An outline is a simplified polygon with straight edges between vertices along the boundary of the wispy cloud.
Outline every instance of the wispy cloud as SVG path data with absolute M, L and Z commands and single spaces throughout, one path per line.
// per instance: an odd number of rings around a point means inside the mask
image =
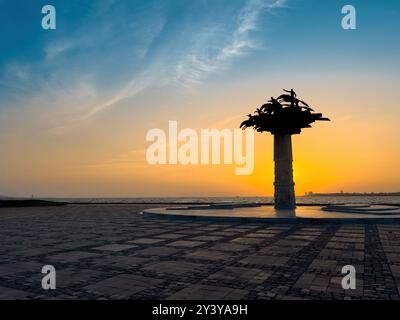
M 211 19 L 208 13 L 201 16 L 194 26 L 180 24 L 174 21 L 175 16 L 168 16 L 168 10 L 157 9 L 157 12 L 146 13 L 145 18 L 139 12 L 136 21 L 124 31 L 118 28 L 121 15 L 126 14 L 129 3 L 108 0 L 100 6 L 95 6 L 89 11 L 90 17 L 82 20 L 82 25 L 74 30 L 73 34 L 66 34 L 45 45 L 43 61 L 36 63 L 33 67 L 20 63 L 13 64 L 6 73 L 14 75 L 5 80 L 8 85 L 27 88 L 26 82 L 28 78 L 34 92 L 27 103 L 36 105 L 53 105 L 50 114 L 57 118 L 53 122 L 57 128 L 64 128 L 92 118 L 99 113 L 111 109 L 126 99 L 133 98 L 145 90 L 153 87 L 170 85 L 190 88 L 201 83 L 211 74 L 222 71 L 230 66 L 235 59 L 249 53 L 259 46 L 252 34 L 257 28 L 261 15 L 286 6 L 286 0 L 248 0 L 232 14 L 216 13 L 214 17 L 223 17 L 219 19 Z M 108 13 L 108 22 L 99 22 L 99 17 Z M 0 83 L 4 83 L 4 77 L 0 78 Z M 100 30 L 96 36 L 92 34 Z M 110 60 L 109 56 L 117 57 Z M 136 30 L 139 24 L 141 30 Z
M 92 108 L 86 117 L 94 116 L 96 113 L 106 109 L 126 98 L 131 97 L 157 82 L 162 81 L 162 75 L 165 83 L 173 83 L 187 87 L 195 84 L 199 84 L 204 77 L 211 73 L 223 69 L 231 59 L 245 54 L 246 50 L 257 47 L 250 38 L 250 32 L 256 29 L 259 16 L 265 11 L 285 7 L 286 5 L 286 0 L 247 0 L 245 4 L 238 13 L 236 21 L 236 29 L 226 34 L 225 44 L 218 49 L 216 54 L 208 56 L 204 52 L 204 48 L 210 45 L 210 38 L 216 37 L 211 31 L 208 37 L 204 37 L 201 42 L 197 44 L 194 49 L 188 48 L 189 53 L 181 58 L 177 63 L 172 72 L 165 72 L 164 75 L 155 74 L 154 77 L 148 76 L 140 80 L 136 77 L 114 97 L 103 103 Z
M 176 80 L 183 84 L 192 83 L 197 83 L 210 72 L 214 72 L 225 68 L 227 63 L 234 58 L 244 55 L 250 49 L 257 47 L 250 36 L 250 32 L 257 28 L 257 22 L 261 14 L 266 11 L 270 11 L 277 8 L 281 8 L 286 6 L 286 0 L 248 0 L 238 13 L 236 20 L 236 28 L 231 32 L 227 33 L 226 38 L 225 45 L 221 46 L 215 55 L 206 56 L 202 53 L 196 52 L 191 54 L 184 59 L 181 63 L 177 65 L 176 72 Z M 204 46 L 208 45 L 205 42 Z
M 284 7 L 286 4 L 286 0 L 247 0 L 245 4 L 240 10 L 236 19 L 236 29 L 226 34 L 222 46 L 218 49 L 214 55 L 207 55 L 207 50 L 205 50 L 216 35 L 211 31 L 206 37 L 200 37 L 201 41 L 195 44 L 194 48 L 187 48 L 188 54 L 182 56 L 170 70 L 168 65 L 161 68 L 153 68 L 158 70 L 153 75 L 149 72 L 134 76 L 130 82 L 125 86 L 115 95 L 109 99 L 91 108 L 83 117 L 83 120 L 94 116 L 99 112 L 103 111 L 123 100 L 132 97 L 146 89 L 154 85 L 165 84 L 173 84 L 187 87 L 200 83 L 208 74 L 219 71 L 226 67 L 230 60 L 245 54 L 248 49 L 254 48 L 257 46 L 251 41 L 250 32 L 256 29 L 259 16 L 265 11 Z M 216 30 L 209 26 L 208 30 Z
M 71 41 L 59 41 L 51 43 L 51 45 L 47 46 L 45 50 L 46 54 L 46 59 L 53 59 L 57 57 L 59 55 L 63 53 L 76 46 L 76 42 L 75 44 Z
M 93 106 L 82 116 L 82 120 L 84 120 L 92 117 L 98 113 L 107 109 L 123 100 L 134 96 L 139 93 L 150 85 L 152 84 L 153 80 L 151 75 L 143 75 L 135 77 L 124 87 L 116 94 L 107 100 Z

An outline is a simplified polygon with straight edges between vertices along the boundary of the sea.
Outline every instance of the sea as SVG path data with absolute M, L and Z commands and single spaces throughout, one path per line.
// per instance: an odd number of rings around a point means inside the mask
M 205 204 L 236 203 L 234 204 L 248 203 L 273 204 L 274 200 L 273 197 L 242 197 L 239 196 L 235 197 L 145 197 L 137 198 L 133 197 L 125 198 L 46 198 L 43 200 L 59 201 L 80 204 L 84 203 L 99 204 L 182 204 Z M 348 195 L 333 196 L 329 195 L 310 195 L 306 196 L 300 196 L 296 197 L 297 204 L 313 204 L 317 205 L 334 204 L 395 204 L 400 205 L 400 195 L 392 196 L 354 195 L 356 196 Z

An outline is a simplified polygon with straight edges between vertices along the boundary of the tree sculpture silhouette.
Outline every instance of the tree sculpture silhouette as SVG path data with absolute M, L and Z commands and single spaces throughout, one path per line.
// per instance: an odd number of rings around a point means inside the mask
M 259 132 L 269 132 L 274 135 L 279 134 L 300 134 L 302 128 L 310 128 L 312 123 L 316 121 L 331 121 L 327 118 L 323 118 L 321 113 L 313 113 L 314 110 L 305 102 L 298 99 L 296 94 L 293 89 L 289 90 L 283 90 L 291 94 L 283 94 L 276 99 L 272 97 L 267 103 L 256 109 L 255 115 L 248 114 L 248 119 L 242 122 L 241 128 L 253 128 Z
M 287 93 L 281 95 L 276 99 L 272 97 L 267 103 L 256 109 L 255 114 L 249 114 L 248 119 L 242 122 L 240 127 L 244 129 L 247 128 L 253 128 L 259 132 L 270 132 L 274 137 L 275 184 L 275 207 L 278 209 L 294 209 L 296 205 L 295 200 L 292 161 L 292 152 L 291 135 L 296 134 L 300 134 L 303 128 L 310 128 L 312 123 L 316 121 L 331 121 L 327 118 L 323 118 L 321 113 L 314 113 L 312 108 L 305 102 L 297 98 L 296 92 L 292 89 L 290 90 L 283 90 Z

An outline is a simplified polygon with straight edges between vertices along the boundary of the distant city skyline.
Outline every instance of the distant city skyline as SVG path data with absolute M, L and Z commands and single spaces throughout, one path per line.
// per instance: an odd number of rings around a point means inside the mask
M 400 192 L 346 192 L 342 190 L 339 192 L 321 193 L 309 191 L 310 192 L 305 192 L 304 196 L 310 196 L 315 195 L 313 196 L 328 195 L 391 195 L 399 195 L 400 197 Z

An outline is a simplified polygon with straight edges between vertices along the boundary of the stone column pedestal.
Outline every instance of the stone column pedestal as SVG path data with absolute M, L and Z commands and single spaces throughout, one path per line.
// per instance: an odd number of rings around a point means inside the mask
M 274 135 L 274 151 L 275 173 L 275 183 L 274 181 L 275 192 L 274 196 L 275 200 L 275 209 L 295 209 L 296 205 L 293 176 L 293 170 L 292 161 L 293 163 L 292 150 L 291 135 L 287 134 L 283 134 L 279 135 Z

